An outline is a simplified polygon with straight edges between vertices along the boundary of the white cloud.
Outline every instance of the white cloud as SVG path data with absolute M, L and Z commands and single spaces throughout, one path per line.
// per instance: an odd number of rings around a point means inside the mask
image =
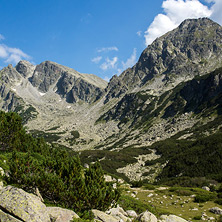
M 142 31 L 138 31 L 136 34 L 140 37 L 142 35 Z
M 6 48 L 5 49 L 4 45 L 0 45 L 0 58 L 7 58 L 8 56 L 8 54 Z
M 105 52 L 114 51 L 118 51 L 118 48 L 115 46 L 111 46 L 113 47 L 104 47 L 102 48 L 97 50 L 98 53 Z
M 100 68 L 105 71 L 105 70 L 109 69 L 113 69 L 116 68 L 116 64 L 118 60 L 118 57 L 113 57 L 113 59 L 106 58 L 106 61 L 102 64 L 101 64 Z
M 222 1 L 220 0 L 209 0 L 206 2 L 210 2 L 214 3 L 211 8 L 212 12 L 212 13 L 210 17 L 212 19 L 217 22 L 221 25 L 222 25 Z
M 144 36 L 146 45 L 148 45 L 152 43 L 152 41 L 169 31 L 176 27 L 184 20 L 188 18 L 210 17 L 212 13 L 212 9 L 210 9 L 205 5 L 204 5 L 198 0 L 164 0 L 162 6 L 165 14 L 158 14 L 154 19 L 154 20 L 148 28 Z M 214 0 L 214 2 L 221 2 L 221 0 Z M 220 4 L 222 3 L 218 3 L 216 4 Z
M 7 63 L 17 64 L 19 61 L 24 59 L 29 60 L 32 58 L 21 50 L 17 48 L 12 48 L 7 46 L 3 44 L 0 44 L 0 58 L 4 59 L 4 62 Z
M 1 33 L 0 36 L 0 40 L 4 40 L 5 38 Z
M 91 60 L 92 62 L 97 64 L 102 60 L 102 56 L 98 56 L 92 59 Z

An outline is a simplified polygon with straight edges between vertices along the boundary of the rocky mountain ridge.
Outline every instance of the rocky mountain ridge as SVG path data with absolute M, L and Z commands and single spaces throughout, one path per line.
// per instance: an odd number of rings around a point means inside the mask
M 200 127 L 212 124 L 203 134 L 209 134 L 218 130 L 221 126 L 220 122 L 221 112 L 221 86 L 222 48 L 222 27 L 208 18 L 185 20 L 179 27 L 157 39 L 144 50 L 135 66 L 126 70 L 119 76 L 113 76 L 109 83 L 93 75 L 83 74 L 69 68 L 53 62 L 47 61 L 35 66 L 26 61 L 21 61 L 14 68 L 10 65 L 0 71 L 1 83 L 0 81 L 1 108 L 8 111 L 16 111 L 24 118 L 28 130 L 34 134 L 43 136 L 50 142 L 61 144 L 76 150 L 91 149 L 103 149 L 115 151 L 130 147 L 136 148 L 147 147 L 158 141 L 166 139 L 181 132 L 181 138 L 188 138 L 192 135 L 195 127 Z M 141 156 L 139 168 L 142 169 L 138 175 L 132 175 L 132 179 L 145 172 L 141 164 L 150 156 Z M 137 165 L 130 167 L 130 171 L 135 172 Z M 123 167 L 120 172 L 125 172 Z

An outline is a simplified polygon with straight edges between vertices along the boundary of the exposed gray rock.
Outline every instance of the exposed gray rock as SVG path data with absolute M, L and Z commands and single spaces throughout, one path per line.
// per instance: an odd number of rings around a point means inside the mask
M 9 215 L 9 217 L 13 217 L 24 222 L 50 222 L 50 219 L 46 209 L 46 206 L 42 203 L 38 197 L 32 194 L 30 194 L 26 192 L 21 189 L 10 186 L 6 186 L 0 190 L 0 207 L 3 212 Z
M 161 222 L 186 222 L 188 221 L 180 217 L 173 215 L 163 215 L 159 218 L 163 221 Z
M 95 209 L 93 210 L 92 211 L 94 215 L 94 219 L 99 221 L 106 222 L 119 222 L 119 220 L 114 217 L 103 212 Z
M 0 167 L 0 176 L 4 176 L 5 174 L 5 173 L 2 167 Z
M 205 186 L 201 188 L 205 190 L 207 191 L 210 191 L 210 188 L 206 186 Z
M 17 71 L 18 72 L 25 78 L 32 75 L 35 68 L 36 67 L 29 62 L 24 60 L 20 61 L 15 67 L 15 68 Z
M 111 208 L 110 210 L 106 211 L 106 213 L 114 217 L 120 221 L 122 220 L 123 222 L 132 221 L 126 216 L 128 216 L 127 213 L 123 210 L 124 209 L 118 206 L 117 208 Z
M 210 209 L 210 213 L 211 212 L 215 214 L 222 215 L 222 209 L 218 207 L 214 207 Z
M 52 221 L 53 220 L 55 222 L 69 222 L 73 220 L 73 218 L 79 218 L 79 216 L 73 211 L 66 209 L 65 209 L 58 207 L 47 207 L 47 211 Z
M 142 213 L 137 217 L 137 221 L 138 220 L 141 222 L 157 222 L 157 219 L 155 215 L 148 211 Z
M 136 212 L 133 210 L 127 210 L 126 212 L 129 217 L 136 218 L 138 216 Z
M 20 220 L 6 213 L 1 210 L 0 211 L 0 221 L 5 222 L 23 222 L 23 220 Z

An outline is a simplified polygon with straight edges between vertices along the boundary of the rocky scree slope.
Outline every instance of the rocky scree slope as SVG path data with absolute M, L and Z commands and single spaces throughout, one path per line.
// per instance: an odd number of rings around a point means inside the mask
M 84 143 L 91 140 L 99 140 L 90 129 L 88 122 L 91 118 L 88 112 L 92 115 L 97 111 L 89 110 L 90 105 L 101 97 L 104 93 L 107 82 L 92 74 L 82 74 L 72 69 L 53 62 L 47 61 L 35 66 L 26 61 L 20 61 L 15 67 L 9 66 L 0 71 L 0 91 L 1 95 L 0 104 L 1 109 L 8 111 L 16 111 L 22 116 L 29 130 L 36 130 L 44 131 L 51 128 L 58 128 L 62 126 L 58 131 L 65 137 L 69 137 L 70 131 L 76 130 L 80 131 L 82 135 L 86 134 L 86 138 L 83 139 Z M 89 127 L 89 130 L 84 130 Z M 67 132 L 67 135 L 63 135 Z

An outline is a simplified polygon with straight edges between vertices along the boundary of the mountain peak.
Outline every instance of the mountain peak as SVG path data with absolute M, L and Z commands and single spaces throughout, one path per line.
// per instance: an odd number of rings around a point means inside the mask
M 187 19 L 182 22 L 179 26 L 178 28 L 181 29 L 183 29 L 189 26 L 201 26 L 205 25 L 210 26 L 208 25 L 213 25 L 217 24 L 219 27 L 220 25 L 215 22 L 212 20 L 206 17 L 202 17 L 204 18 L 192 19 Z
M 18 72 L 25 78 L 28 76 L 32 75 L 33 72 L 35 68 L 35 66 L 28 61 L 24 60 L 21 60 L 15 67 L 15 68 L 17 71 Z
M 175 29 L 158 38 L 144 50 L 139 59 L 139 60 L 132 69 L 123 72 L 120 76 L 121 81 L 125 83 L 128 88 L 133 89 L 149 84 L 156 84 L 155 80 L 152 82 L 149 80 L 159 78 L 158 83 L 158 91 L 162 91 L 163 87 L 168 86 L 171 81 L 175 83 L 187 80 L 197 75 L 201 75 L 207 72 L 209 72 L 219 67 L 222 62 L 222 27 L 218 24 L 207 18 L 201 18 L 199 19 L 188 19 L 184 21 Z M 156 89 L 157 86 L 152 85 Z

